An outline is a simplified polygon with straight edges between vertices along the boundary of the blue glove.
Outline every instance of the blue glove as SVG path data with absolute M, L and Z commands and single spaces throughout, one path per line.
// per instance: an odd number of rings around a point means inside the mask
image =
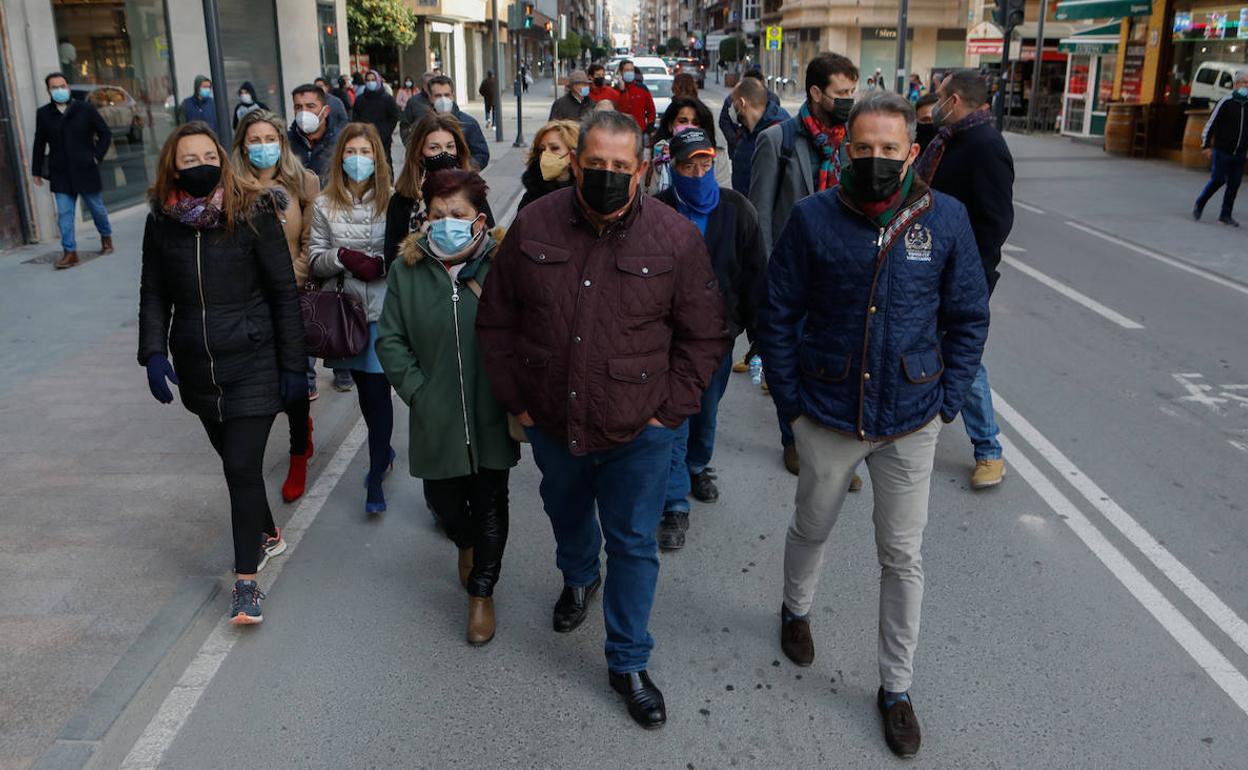
M 308 398 L 308 380 L 306 372 L 294 372 L 283 370 L 279 372 L 279 394 L 283 403 L 288 405 Z
M 168 386 L 166 379 L 176 385 L 180 384 L 173 367 L 164 354 L 156 354 L 147 359 L 146 368 L 149 387 L 152 394 L 159 402 L 166 404 L 173 402 L 173 395 Z

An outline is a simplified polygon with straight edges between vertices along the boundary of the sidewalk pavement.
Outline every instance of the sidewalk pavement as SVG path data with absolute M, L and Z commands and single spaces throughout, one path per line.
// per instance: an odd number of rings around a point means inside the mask
M 206 602 L 227 588 L 231 549 L 228 502 L 219 464 L 196 419 L 177 403 L 163 407 L 151 398 L 142 369 L 135 361 L 140 251 L 147 207 L 142 205 L 111 213 L 117 252 L 62 272 L 50 267 L 60 251 L 56 240 L 0 253 L 0 368 L 0 652 L 0 770 L 25 770 L 59 736 L 59 747 L 88 747 L 100 738 Z M 320 378 L 320 399 L 313 403 L 315 456 L 310 467 L 309 488 L 358 415 L 356 395 L 335 393 L 325 370 Z M 490 205 L 501 218 L 518 199 L 525 149 L 512 148 L 514 102 L 503 110 L 510 137 L 501 144 L 490 139 L 492 159 L 483 176 L 491 183 Z M 287 419 L 278 414 L 266 455 L 266 476 L 275 517 L 282 524 L 294 510 L 281 502 L 279 487 L 286 473 Z M 532 88 L 525 114 L 526 140 L 545 118 L 551 100 Z M 97 236 L 88 222 L 79 233 L 84 257 L 98 245 Z

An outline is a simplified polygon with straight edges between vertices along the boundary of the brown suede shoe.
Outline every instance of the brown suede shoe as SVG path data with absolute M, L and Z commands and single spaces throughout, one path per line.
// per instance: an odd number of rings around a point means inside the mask
M 472 646 L 482 646 L 490 642 L 495 635 L 496 625 L 494 606 L 492 597 L 477 597 L 469 597 L 469 611 L 467 633 L 467 641 Z
M 795 664 L 805 667 L 812 665 L 815 653 L 813 641 L 808 620 L 804 618 L 796 618 L 788 621 L 784 620 L 785 609 L 782 604 L 780 638 L 782 651 Z
M 783 462 L 787 471 L 794 475 L 799 475 L 800 467 L 799 457 L 795 445 L 789 445 L 783 447 Z
M 58 270 L 71 268 L 80 264 L 79 258 L 76 251 L 65 251 L 62 258 L 54 264 L 54 268 Z
M 888 746 L 897 756 L 905 758 L 913 757 L 918 753 L 921 742 L 921 733 L 919 723 L 914 713 L 912 705 L 908 699 L 895 702 L 890 708 L 885 709 L 884 692 L 881 686 L 877 695 L 877 705 L 883 718 L 885 739 Z
M 461 585 L 466 588 L 469 577 L 474 564 L 473 552 L 472 548 L 458 550 L 458 574 Z
M 109 254 L 114 252 L 114 246 L 112 236 L 101 236 L 101 248 L 99 253 L 101 256 Z

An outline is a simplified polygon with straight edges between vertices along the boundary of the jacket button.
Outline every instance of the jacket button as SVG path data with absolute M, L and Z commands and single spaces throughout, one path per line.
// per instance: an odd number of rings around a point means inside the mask
M 644 381 L 648 379 L 648 375 L 647 373 L 643 371 L 640 376 L 640 379 Z
M 925 370 L 924 370 L 922 371 L 921 372 L 921 376 L 927 376 Z
M 569 394 L 571 399 L 576 399 L 577 397 L 577 392 L 573 391 Z
M 546 255 L 543 253 L 538 255 L 538 259 L 539 261 L 543 261 L 546 259 Z
M 641 271 L 643 275 L 648 275 L 649 271 L 648 267 L 643 267 Z
M 877 307 L 873 305 L 869 307 L 869 314 L 875 314 L 877 311 Z
M 579 445 L 577 440 L 571 440 L 570 443 L 570 447 L 575 448 Z
M 592 281 L 590 280 L 585 280 L 582 284 L 586 287 L 591 287 L 592 285 Z
M 863 430 L 859 430 L 858 434 L 860 438 L 861 439 L 865 439 L 865 431 Z
M 868 381 L 872 378 L 869 372 L 864 372 L 863 377 L 863 379 Z
M 574 336 L 574 342 L 578 343 L 582 342 L 582 338 L 579 336 Z

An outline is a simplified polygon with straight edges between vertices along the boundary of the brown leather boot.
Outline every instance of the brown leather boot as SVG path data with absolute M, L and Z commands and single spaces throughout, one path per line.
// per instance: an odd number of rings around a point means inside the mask
M 482 646 L 490 642 L 495 634 L 496 626 L 494 606 L 492 597 L 480 597 L 470 596 L 469 601 L 469 611 L 467 633 L 467 641 L 472 646 Z
M 65 251 L 62 258 L 54 264 L 54 268 L 58 270 L 71 268 L 80 264 L 79 258 L 76 251 Z
M 473 553 L 473 548 L 468 548 L 459 550 L 458 555 L 458 574 L 461 585 L 466 588 L 469 577 L 474 564 Z
M 101 236 L 101 248 L 99 253 L 101 256 L 109 254 L 114 252 L 114 244 L 111 236 Z

